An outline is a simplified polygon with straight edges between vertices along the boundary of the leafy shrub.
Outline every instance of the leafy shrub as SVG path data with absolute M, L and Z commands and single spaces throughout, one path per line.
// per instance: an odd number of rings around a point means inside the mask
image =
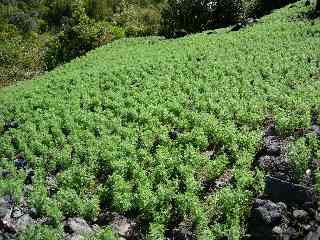
M 124 31 L 119 27 L 113 26 L 109 23 L 105 22 L 96 22 L 90 21 L 86 23 L 80 23 L 72 27 L 70 27 L 61 32 L 54 38 L 48 43 L 45 59 L 47 69 L 51 69 L 58 65 L 58 64 L 70 61 L 70 60 L 82 55 L 90 50 L 108 43 L 116 39 L 122 38 L 124 35 Z
M 63 239 L 63 229 L 54 229 L 49 226 L 45 225 L 35 224 L 37 225 L 32 225 L 29 227 L 21 234 L 20 235 L 18 239 L 21 240 L 44 240 L 42 239 L 51 240 L 56 240 Z
M 240 239 L 244 232 L 244 227 L 241 223 L 241 219 L 245 218 L 248 213 L 248 207 L 250 203 L 252 197 L 250 192 L 244 192 L 240 190 L 235 189 L 231 189 L 227 187 L 217 192 L 214 196 L 210 196 L 207 201 L 208 207 L 208 216 L 212 222 L 212 230 L 216 236 L 221 237 L 225 237 L 229 239 Z
M 300 181 L 308 168 L 310 159 L 311 157 L 311 152 L 308 146 L 307 146 L 304 138 L 300 138 L 289 146 L 289 150 L 288 155 L 289 161 L 293 164 L 295 172 L 296 179 Z
M 13 15 L 9 18 L 9 22 L 10 24 L 14 24 L 18 29 L 24 33 L 29 33 L 36 30 L 37 26 L 38 28 L 37 22 L 34 18 L 30 16 L 30 15 L 23 12 L 19 12 L 14 15 Z
M 180 1 L 174 0 L 169 0 L 167 6 L 162 11 L 161 33 L 167 37 L 173 37 L 176 30 L 183 29 L 189 32 L 197 32 L 205 30 L 210 22 L 213 18 L 215 10 L 215 7 L 210 0 L 191 0 L 193 1 L 185 0 Z
M 100 211 L 100 203 L 98 197 L 96 196 L 91 197 L 87 196 L 81 197 L 72 189 L 60 189 L 55 196 L 55 199 L 59 208 L 63 212 L 65 216 L 71 216 L 69 217 L 79 216 L 83 217 L 86 219 L 90 220 L 94 220 L 98 215 Z
M 159 224 L 151 224 L 150 227 L 149 233 L 147 237 L 148 240 L 161 240 L 165 239 L 164 232 L 164 226 Z
M 125 29 L 126 36 L 141 36 L 154 35 L 159 32 L 160 22 L 160 11 L 158 8 L 154 7 L 143 8 L 133 4 L 125 4 L 121 12 L 113 15 L 112 20 Z
M 14 165 L 10 162 L 6 161 L 3 159 L 1 159 L 0 166 L 0 173 L 5 172 L 7 172 L 8 177 L 6 178 L 0 178 L 0 196 L 9 195 L 10 195 L 13 200 L 17 202 L 21 201 L 20 200 L 23 195 L 23 188 L 24 182 L 26 175 L 23 171 L 19 170 L 16 169 Z
M 86 240 L 118 240 L 119 238 L 113 231 L 111 227 L 108 227 L 104 228 L 97 233 L 89 236 L 85 237 Z
M 214 1 L 208 0 L 169 0 L 167 6 L 162 11 L 161 30 L 161 34 L 167 37 L 175 37 L 175 32 L 183 30 L 188 33 L 192 33 L 226 26 L 237 22 L 245 18 L 256 16 L 260 16 L 273 9 L 278 8 L 295 1 L 295 0 L 249 0 L 218 0 Z
M 4 24 L 0 34 L 0 84 L 17 80 L 29 79 L 40 73 L 44 71 L 44 64 L 43 59 L 44 51 L 42 50 L 47 40 L 47 36 L 45 35 L 40 36 L 35 33 L 32 33 L 27 36 L 25 35 L 20 35 L 14 25 L 8 24 Z

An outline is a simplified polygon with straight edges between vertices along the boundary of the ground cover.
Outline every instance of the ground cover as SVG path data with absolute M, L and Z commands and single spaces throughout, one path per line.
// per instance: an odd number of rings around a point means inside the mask
M 257 163 L 257 158 L 269 156 L 262 151 L 269 145 L 264 143 L 265 137 L 274 136 L 277 145 L 286 146 L 279 156 L 286 156 L 285 160 L 294 170 L 291 181 L 301 183 L 310 164 L 319 159 L 320 146 L 317 137 L 318 116 L 320 109 L 319 75 L 320 53 L 320 20 L 306 19 L 303 14 L 311 9 L 300 2 L 277 11 L 261 19 L 254 25 L 234 32 L 224 31 L 196 34 L 182 39 L 166 40 L 157 37 L 120 40 L 91 52 L 37 79 L 2 89 L 0 93 L 0 158 L 1 229 L 7 238 L 33 239 L 36 235 L 41 239 L 56 239 L 76 237 L 80 235 L 98 239 L 117 238 L 117 234 L 128 239 L 224 239 L 239 239 L 247 236 L 252 202 L 264 189 L 265 172 L 278 176 L 272 169 L 264 167 L 265 161 Z M 314 180 L 317 176 L 318 168 L 313 166 L 311 175 Z M 272 135 L 265 133 L 267 128 L 273 125 Z M 317 182 L 312 180 L 312 186 Z

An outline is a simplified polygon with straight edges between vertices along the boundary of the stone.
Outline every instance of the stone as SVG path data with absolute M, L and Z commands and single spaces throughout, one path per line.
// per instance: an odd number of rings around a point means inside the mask
M 230 31 L 238 31 L 242 28 L 244 27 L 242 23 L 238 23 L 232 27 Z
M 272 229 L 272 233 L 276 235 L 281 235 L 283 232 L 282 228 L 280 226 L 276 226 Z
M 135 222 L 129 219 L 124 216 L 118 215 L 115 214 L 112 220 L 112 221 L 111 225 L 113 230 L 119 234 L 121 236 L 126 238 L 130 238 L 131 235 L 136 224 L 135 223 Z
M 271 225 L 274 226 L 281 222 L 283 211 L 281 207 L 276 204 L 272 202 L 267 200 L 268 201 L 264 201 L 264 204 L 261 204 L 257 207 L 256 208 L 254 203 L 253 207 L 254 206 L 252 210 L 252 216 L 255 220 L 261 224 Z
M 11 172 L 7 170 L 2 170 L 1 173 L 1 177 L 3 178 L 7 178 L 11 176 Z
M 268 176 L 267 176 L 266 180 L 265 193 L 269 196 L 272 201 L 277 202 L 281 201 L 281 202 L 297 204 L 302 204 L 305 202 L 312 202 L 314 193 L 312 188 L 308 188 L 301 185 L 291 183 L 274 177 Z
M 311 126 L 311 128 L 319 137 L 320 135 L 320 127 L 319 126 L 314 124 L 314 125 Z
M 31 215 L 26 214 L 24 215 L 17 220 L 15 230 L 16 228 L 16 232 L 20 232 L 25 230 L 28 226 L 34 223 L 33 219 L 29 216 Z
M 4 131 L 7 131 L 11 129 L 18 128 L 19 126 L 19 125 L 17 121 L 9 121 L 5 123 L 4 127 Z
M 215 182 L 215 186 L 218 188 L 222 188 L 230 184 L 231 181 L 233 177 L 231 170 L 227 169 Z
M 303 225 L 303 229 L 306 231 L 310 231 L 312 227 L 310 224 L 305 224 L 307 225 Z
M 308 218 L 309 215 L 308 212 L 307 212 L 303 210 L 294 210 L 293 212 L 293 216 L 295 219 L 302 220 L 306 220 L 304 219 Z
M 71 218 L 67 220 L 66 224 L 69 229 L 75 234 L 82 235 L 87 235 L 93 233 L 93 231 L 91 228 L 84 219 L 80 218 Z
M 23 158 L 17 158 L 14 162 L 15 165 L 17 169 L 22 169 L 26 167 L 27 163 L 27 161 Z
M 320 238 L 320 227 L 318 227 L 316 231 L 309 232 L 305 238 L 303 239 L 306 240 L 319 240 Z
M 25 184 L 27 185 L 31 185 L 33 181 L 34 171 L 31 169 L 27 169 L 26 171 L 26 175 Z
M 280 155 L 281 151 L 281 142 L 277 137 L 273 136 L 267 136 L 265 140 L 265 146 L 267 154 L 270 155 L 276 156 Z
M 17 209 L 12 212 L 12 217 L 15 218 L 21 218 L 19 217 L 23 216 L 24 213 L 19 209 Z
M 70 238 L 70 240 L 80 240 L 84 239 L 81 235 L 77 234 L 73 234 Z
M 5 216 L 11 212 L 11 205 L 12 207 L 11 197 L 7 195 L 5 196 L 0 198 L 0 218 L 4 218 Z
M 170 139 L 172 140 L 176 140 L 178 135 L 178 132 L 174 130 L 175 131 L 170 131 L 169 134 Z

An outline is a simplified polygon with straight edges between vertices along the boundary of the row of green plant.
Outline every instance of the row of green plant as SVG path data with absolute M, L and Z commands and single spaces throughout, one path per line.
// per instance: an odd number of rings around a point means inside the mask
M 300 1 L 295 8 L 287 7 L 263 18 L 261 23 L 238 32 L 219 33 L 208 35 L 204 33 L 177 40 L 160 41 L 157 37 L 134 39 L 124 39 L 111 43 L 48 73 L 38 79 L 1 90 L 0 98 L 0 171 L 10 171 L 9 176 L 0 180 L 0 195 L 10 194 L 16 201 L 18 207 L 23 197 L 30 207 L 36 209 L 38 216 L 51 219 L 50 224 L 33 226 L 20 236 L 24 240 L 36 235 L 40 239 L 60 239 L 63 232 L 62 220 L 72 217 L 82 217 L 93 224 L 104 211 L 113 211 L 134 219 L 141 227 L 140 237 L 150 239 L 165 239 L 172 229 L 182 225 L 201 239 L 240 239 L 244 237 L 252 196 L 263 190 L 264 174 L 252 167 L 256 153 L 260 147 L 266 119 L 274 118 L 278 134 L 286 136 L 299 129 L 310 129 L 312 113 L 320 101 L 318 72 L 319 68 L 320 46 L 319 38 L 320 24 L 318 19 L 310 21 L 300 17 L 305 12 L 310 10 Z M 307 143 L 298 139 L 290 149 L 290 159 L 297 165 L 297 178 L 306 170 L 305 159 L 313 156 L 307 148 L 318 149 L 318 143 Z M 34 169 L 33 191 L 23 192 L 27 170 L 15 168 L 16 158 L 26 160 L 27 168 Z M 226 171 L 230 171 L 233 177 L 230 183 L 222 188 L 215 188 L 214 182 Z M 114 236 L 109 226 L 102 226 L 101 235 L 92 238 L 108 239 Z M 5 123 L 16 121 L 13 127 Z M 209 159 L 206 151 L 213 152 Z M 313 136 L 310 141 L 317 141 Z
M 0 52 L 1 62 L 0 67 L 1 85 L 18 80 L 30 79 L 63 63 L 82 55 L 95 48 L 124 37 L 133 37 L 155 35 L 161 34 L 167 37 L 175 37 L 180 35 L 176 32 L 188 33 L 198 32 L 231 24 L 251 16 L 260 16 L 275 8 L 285 5 L 295 0 L 274 0 L 270 1 L 260 0 L 251 0 L 205 1 L 194 0 L 190 1 L 164 0 L 137 0 L 133 1 L 119 0 L 75 0 L 33 1 L 16 0 L 0 2 Z

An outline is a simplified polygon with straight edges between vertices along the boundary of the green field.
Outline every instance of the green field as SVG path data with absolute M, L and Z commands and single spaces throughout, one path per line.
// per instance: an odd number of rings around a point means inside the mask
M 94 224 L 105 211 L 115 212 L 133 219 L 139 226 L 138 239 L 165 239 L 174 228 L 184 228 L 196 235 L 197 239 L 242 239 L 246 233 L 246 225 L 252 198 L 262 191 L 264 174 L 252 167 L 257 152 L 261 146 L 264 128 L 267 122 L 274 121 L 279 135 L 287 136 L 301 129 L 310 129 L 312 111 L 320 110 L 320 20 L 308 20 L 301 16 L 310 9 L 300 2 L 293 7 L 289 6 L 264 17 L 256 25 L 232 33 L 225 29 L 212 34 L 202 33 L 175 40 L 165 40 L 156 37 L 121 40 L 100 48 L 37 79 L 0 90 L 0 171 L 10 171 L 9 176 L 0 178 L 0 195 L 13 195 L 17 206 L 22 202 L 35 210 L 38 218 L 47 217 L 52 220 L 48 224 L 30 228 L 20 236 L 25 239 L 36 233 L 47 237 L 38 239 L 61 239 L 63 232 L 62 221 L 70 217 L 81 217 Z M 229 169 L 234 180 L 222 188 L 212 187 L 217 179 Z M 101 231 L 95 238 L 111 239 L 110 228 L 101 225 Z M 31 189 L 25 187 L 25 177 L 32 168 L 34 172 Z M 16 160 L 27 160 L 25 168 L 17 169 L 15 165 Z M 17 122 L 17 127 L 5 128 L 6 122 Z

